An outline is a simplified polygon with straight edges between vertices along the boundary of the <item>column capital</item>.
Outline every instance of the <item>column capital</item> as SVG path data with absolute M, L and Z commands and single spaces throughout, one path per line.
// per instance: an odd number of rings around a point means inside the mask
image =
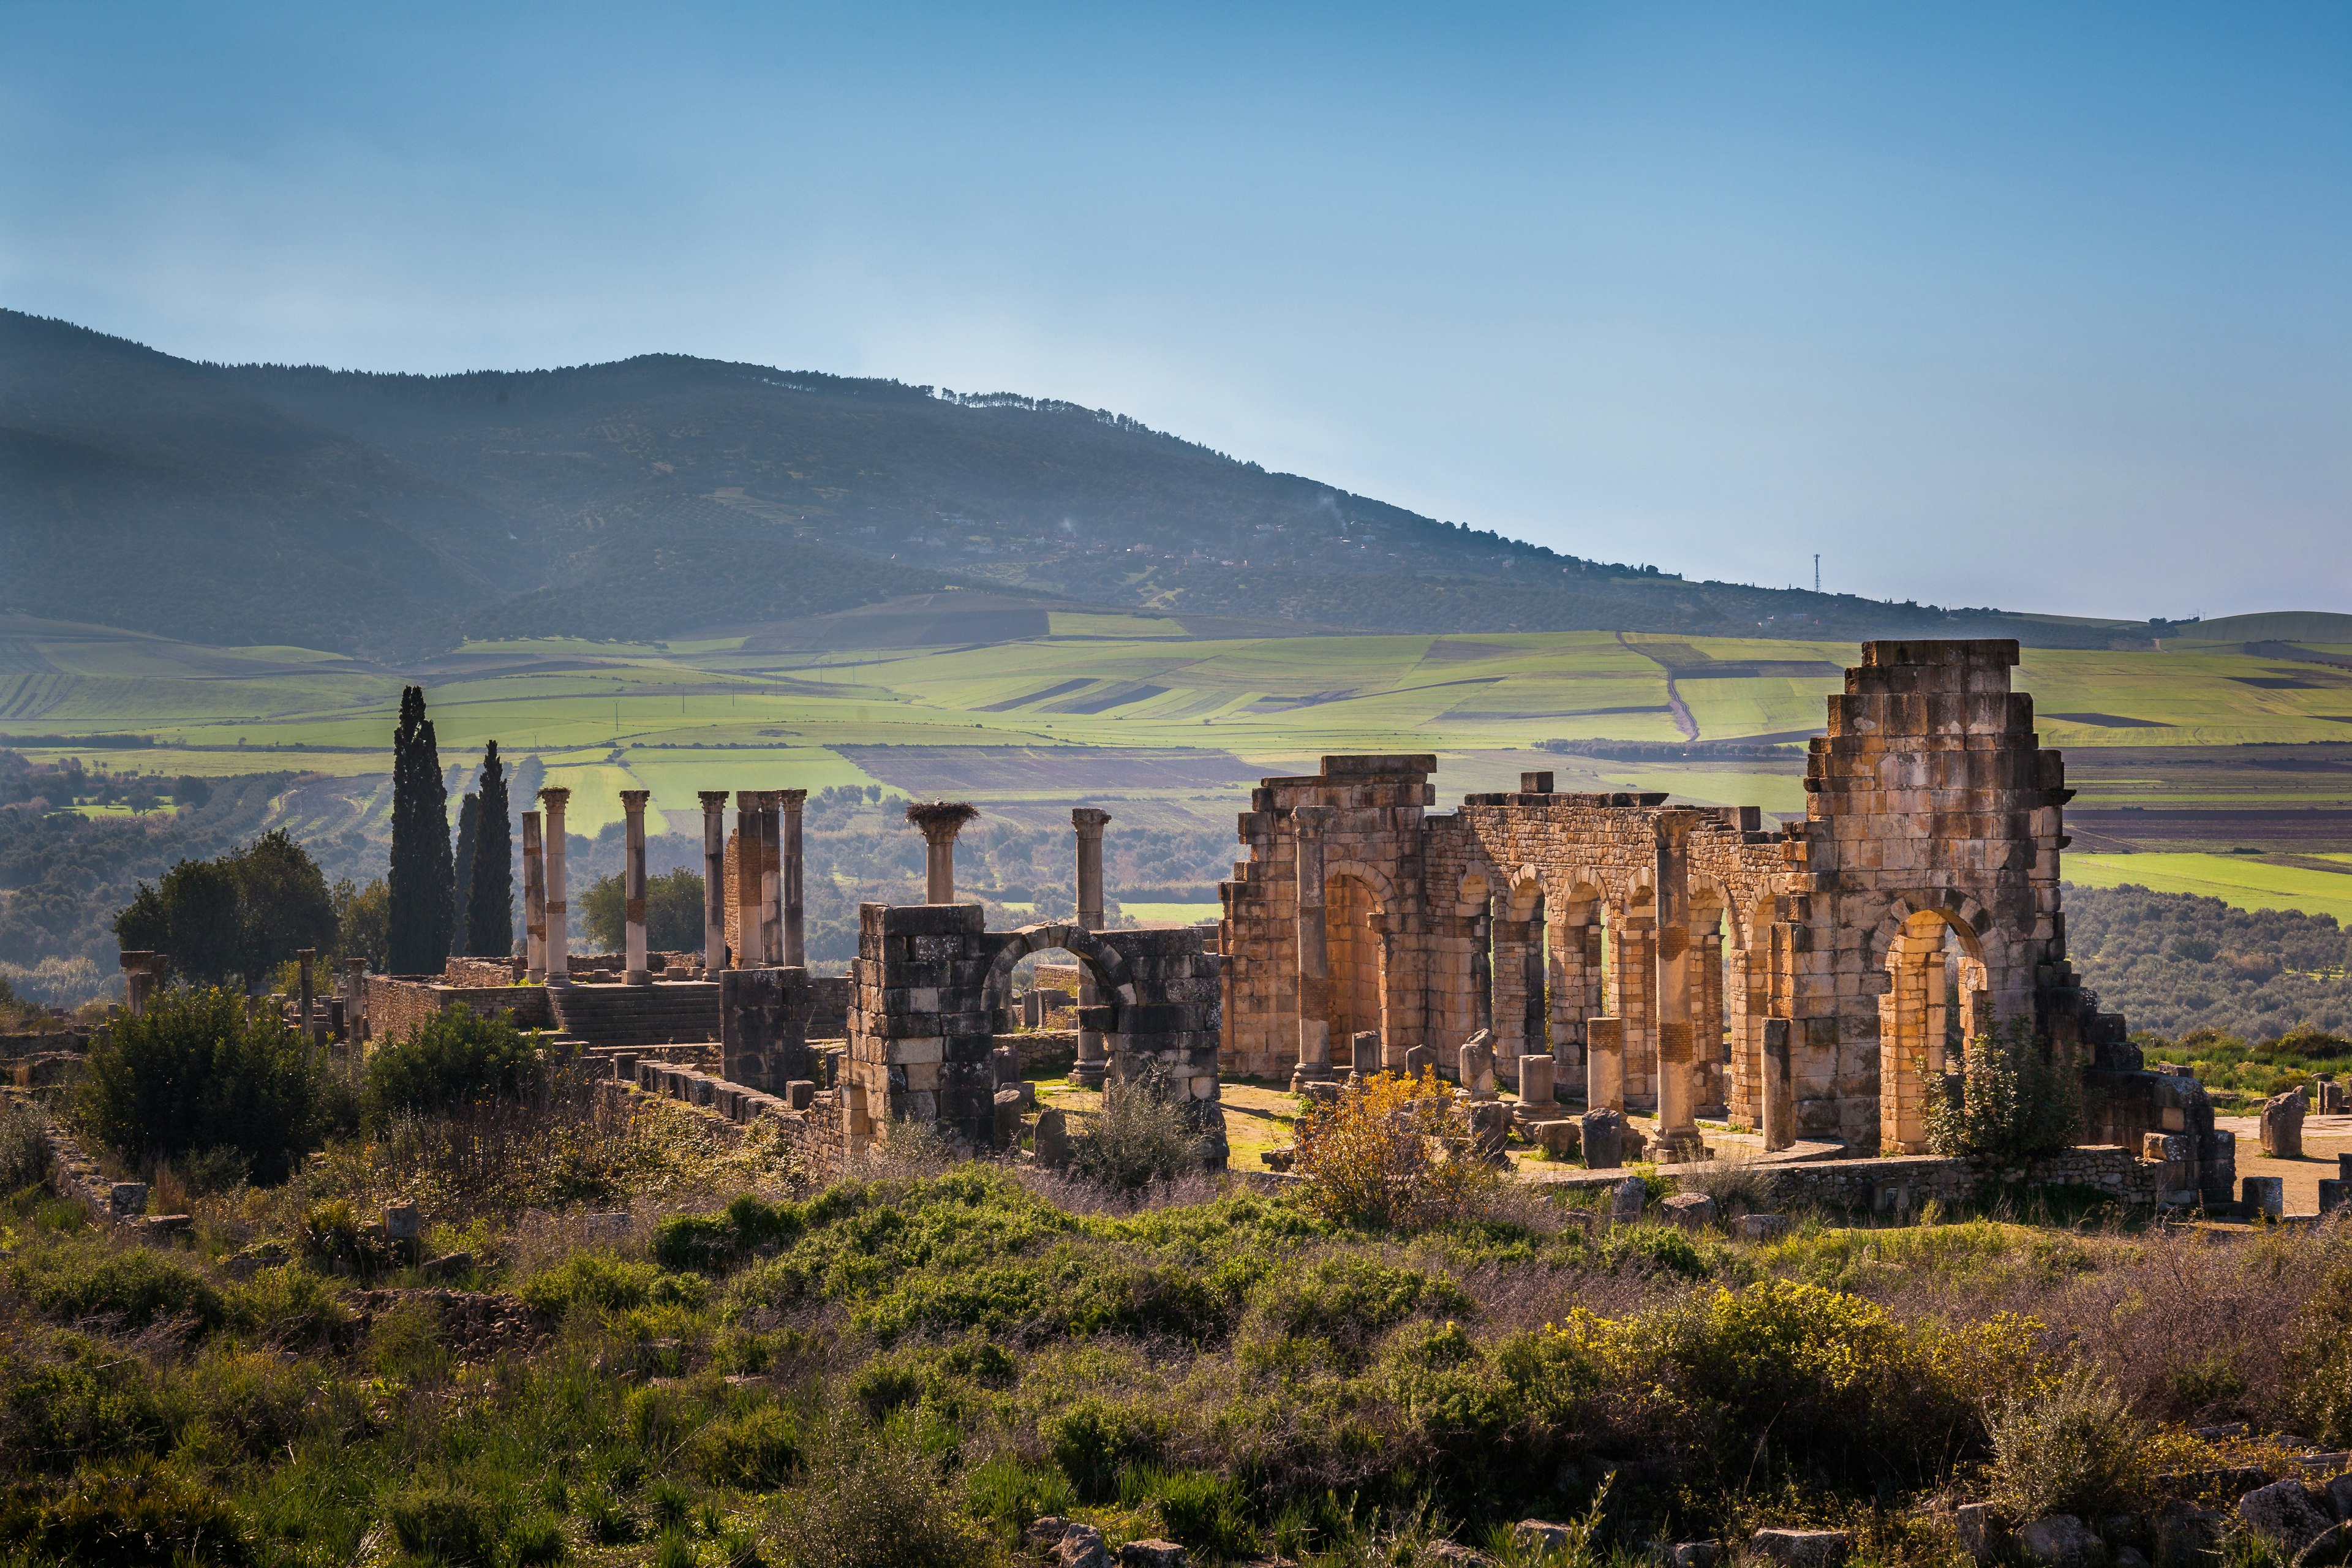
M 1336 808 L 1321 805 L 1299 805 L 1292 809 L 1292 818 L 1297 832 L 1304 836 L 1318 836 L 1336 814 Z
M 770 798 L 771 792 L 761 790 L 740 790 L 735 793 L 738 811 L 758 811 L 766 809 L 771 803 Z
M 707 814 L 725 809 L 730 792 L 724 790 L 704 790 L 697 792 L 699 802 Z
M 571 789 L 565 786 L 545 786 L 538 791 L 538 797 L 548 810 L 560 812 L 567 805 Z
M 1071 813 L 1072 824 L 1081 837 L 1098 837 L 1112 817 L 1108 812 L 1097 807 L 1074 807 Z
M 961 827 L 979 816 L 978 810 L 967 802 L 933 801 L 925 803 L 910 803 L 905 809 L 906 819 L 919 829 L 929 841 L 952 843 Z
M 809 793 L 806 788 L 789 788 L 770 792 L 774 802 L 785 809 L 796 811 L 803 807 Z
M 625 810 L 634 814 L 642 814 L 650 797 L 652 791 L 644 789 L 618 791 L 618 795 Z

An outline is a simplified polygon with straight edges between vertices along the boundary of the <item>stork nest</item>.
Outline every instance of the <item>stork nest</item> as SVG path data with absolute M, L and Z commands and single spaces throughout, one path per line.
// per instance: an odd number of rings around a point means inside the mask
M 938 830 L 957 830 L 981 814 L 971 803 L 940 801 L 910 802 L 905 809 L 905 818 L 928 835 Z

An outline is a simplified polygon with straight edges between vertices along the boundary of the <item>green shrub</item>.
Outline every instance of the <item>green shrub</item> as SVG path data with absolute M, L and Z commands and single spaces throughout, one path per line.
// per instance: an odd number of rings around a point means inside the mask
M 43 1117 L 33 1106 L 12 1099 L 0 1100 L 0 1192 L 13 1193 L 43 1181 L 49 1164 Z
M 656 1226 L 649 1249 L 654 1259 L 667 1268 L 722 1272 L 737 1265 L 761 1248 L 787 1244 L 802 1234 L 805 1215 L 799 1205 L 788 1204 L 768 1205 L 752 1194 L 743 1194 L 732 1200 L 726 1210 L 716 1215 L 672 1215 Z
M 243 1521 L 217 1490 L 183 1479 L 175 1472 L 142 1461 L 126 1468 L 79 1469 L 63 1488 L 47 1482 L 17 1483 L 0 1494 L 0 1550 L 22 1551 L 36 1561 L 80 1568 L 152 1568 L 158 1563 L 236 1568 L 254 1561 Z
M 1259 1533 L 1252 1524 L 1241 1489 L 1233 1479 L 1196 1469 L 1169 1473 L 1143 1467 L 1129 1472 L 1121 1486 L 1121 1501 L 1131 1507 L 1150 1506 L 1158 1512 L 1166 1536 L 1188 1547 L 1193 1560 L 1210 1564 L 1257 1557 Z
M 1992 1457 L 1987 1471 L 1994 1500 L 2021 1520 L 2062 1513 L 2091 1518 L 2126 1510 L 2139 1500 L 2147 1483 L 2141 1460 L 2148 1433 L 2115 1385 L 2091 1368 L 2076 1367 L 2048 1391 L 2002 1401 L 1989 1421 Z
M 404 1552 L 455 1568 L 493 1568 L 497 1539 L 486 1504 L 470 1491 L 444 1486 L 413 1489 L 396 1496 L 387 1508 L 387 1523 Z
M 1154 1071 L 1107 1085 L 1100 1110 L 1085 1119 L 1070 1141 L 1070 1169 L 1079 1177 L 1123 1191 L 1137 1191 L 1202 1168 L 1204 1147 L 1189 1102 L 1172 1094 L 1163 1075 Z
M 942 1476 L 942 1462 L 923 1449 L 911 1426 L 900 1421 L 871 1426 L 854 1415 L 837 1415 L 812 1445 L 805 1479 L 782 1502 L 778 1532 L 787 1563 L 841 1568 L 981 1568 L 995 1555 L 986 1537 L 961 1513 Z
M 26 1470 L 68 1470 L 78 1460 L 154 1454 L 167 1448 L 186 1419 L 183 1403 L 168 1394 L 146 1362 L 121 1354 L 114 1345 L 71 1333 L 45 1336 L 25 1333 L 0 1338 L 0 1452 Z
M 507 1532 L 506 1559 L 517 1568 L 542 1568 L 561 1562 L 566 1554 L 567 1545 L 558 1521 L 549 1515 L 540 1512 L 520 1521 Z
M 265 1185 L 282 1182 L 303 1154 L 318 1145 L 326 1131 L 324 1075 L 319 1053 L 273 1016 L 248 1016 L 243 996 L 227 989 L 165 991 L 140 1016 L 120 1018 L 89 1053 L 76 1095 L 77 1113 L 93 1136 L 133 1162 L 176 1161 L 194 1152 L 228 1148 L 242 1153 L 253 1180 Z
M 1129 1466 L 1148 1463 L 1158 1458 L 1168 1430 L 1166 1415 L 1136 1403 L 1118 1403 L 1087 1394 L 1041 1418 L 1038 1430 L 1053 1459 L 1087 1501 L 1104 1501 L 1117 1494 L 1120 1471 Z
M 1973 1157 L 2011 1166 L 2070 1146 L 2083 1123 L 2081 1074 L 2038 1042 L 2030 1020 L 2011 1019 L 1979 1035 L 1968 1045 L 1956 1088 L 1932 1099 L 1927 1119 L 1929 1145 L 1937 1153 Z
M 973 1468 L 965 1477 L 965 1490 L 969 1510 L 1013 1533 L 1023 1530 L 1037 1518 L 1052 1515 L 1066 1516 L 1076 1508 L 1079 1499 L 1067 1476 L 1056 1466 L 1031 1464 L 1011 1455 L 998 1455 Z
M 558 1317 L 575 1301 L 611 1310 L 625 1310 L 649 1305 L 698 1307 L 708 1299 L 709 1284 L 699 1274 L 666 1272 L 653 1265 L 626 1261 L 605 1253 L 582 1252 L 525 1280 L 519 1294 L 536 1312 Z
M 162 1321 L 189 1319 L 205 1331 L 219 1325 L 226 1312 L 222 1293 L 192 1266 L 176 1256 L 147 1247 L 116 1247 L 103 1237 L 62 1242 L 30 1251 L 17 1260 L 11 1271 L 16 1288 L 44 1315 L 65 1321 L 98 1321 L 134 1331 Z
M 381 1047 L 369 1058 L 363 1101 L 365 1114 L 374 1126 L 400 1114 L 426 1114 L 489 1100 L 519 1098 L 536 1091 L 543 1082 L 545 1069 L 537 1038 L 516 1028 L 510 1014 L 486 1018 L 454 1002 L 414 1029 L 406 1038 Z
M 803 1456 L 797 1426 L 787 1411 L 772 1404 L 763 1404 L 706 1426 L 696 1439 L 696 1463 L 700 1473 L 711 1483 L 760 1490 L 779 1484 L 800 1465 Z

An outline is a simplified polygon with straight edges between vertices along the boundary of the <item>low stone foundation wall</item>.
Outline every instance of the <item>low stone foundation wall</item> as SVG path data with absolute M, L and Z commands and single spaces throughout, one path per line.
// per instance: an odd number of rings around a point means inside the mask
M 365 1014 L 367 1038 L 373 1044 L 398 1042 L 451 1002 L 460 1003 L 485 1017 L 511 1010 L 519 1027 L 546 1029 L 555 1026 L 548 993 L 543 986 L 458 986 L 432 978 L 371 975 L 366 976 Z
M 812 1161 L 829 1163 L 839 1156 L 842 1142 L 838 1091 L 817 1089 L 806 1110 L 794 1111 L 785 1099 L 746 1087 L 697 1069 L 657 1061 L 638 1061 L 629 1065 L 635 1078 L 611 1079 L 611 1091 L 625 1094 L 633 1091 L 676 1100 L 741 1129 L 771 1125 L 786 1143 Z
M 2036 1161 L 2015 1172 L 1992 1169 L 1972 1160 L 1934 1155 L 1739 1163 L 1732 1167 L 1751 1174 L 1775 1208 L 1791 1210 L 1811 1207 L 1895 1215 L 1915 1213 L 1931 1199 L 1948 1207 L 1990 1200 L 2009 1187 L 2023 1192 L 2055 1186 L 2094 1190 L 2131 1208 L 2153 1208 L 2163 1192 L 2165 1167 L 2116 1146 L 2082 1146 Z M 1567 1173 L 1549 1184 L 1580 1188 L 1615 1185 L 1629 1173 L 1622 1169 Z M 1711 1164 L 1657 1167 L 1669 1181 L 1726 1168 L 1725 1162 Z

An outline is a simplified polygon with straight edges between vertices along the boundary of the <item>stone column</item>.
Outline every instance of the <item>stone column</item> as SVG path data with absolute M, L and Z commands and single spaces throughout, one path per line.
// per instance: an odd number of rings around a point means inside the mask
M 937 905 L 955 903 L 954 871 L 954 845 L 961 827 L 979 815 L 969 803 L 935 801 L 909 805 L 906 809 L 907 820 L 924 833 L 927 847 L 927 903 Z
M 725 845 L 724 814 L 729 791 L 698 791 L 703 813 L 704 910 L 705 978 L 714 979 L 726 966 Z
M 1548 1037 L 1547 956 L 1547 921 L 1544 898 L 1539 892 L 1535 899 L 1531 918 L 1526 924 L 1523 954 L 1523 989 L 1524 1033 L 1521 1048 L 1523 1055 L 1552 1055 L 1552 1048 Z
M 121 952 L 119 960 L 125 975 L 125 1009 L 130 1016 L 136 1017 L 142 1016 L 152 990 L 155 977 L 163 968 L 163 954 L 144 950 L 127 950 Z
M 761 791 L 761 916 L 762 949 L 769 965 L 781 963 L 783 951 L 782 919 L 782 869 L 781 820 L 781 791 Z
M 1622 1019 L 1597 1016 L 1585 1020 L 1588 1110 L 1624 1110 Z
M 522 816 L 523 877 L 526 931 L 526 978 L 533 984 L 544 982 L 547 973 L 545 888 L 541 813 L 528 810 Z
M 1071 816 L 1076 837 L 1076 924 L 1089 931 L 1103 930 L 1105 900 L 1101 838 L 1110 815 L 1096 807 L 1073 808 Z M 1108 1069 L 1108 1053 L 1100 1031 L 1081 1027 L 1078 1036 L 1076 1061 L 1072 1073 L 1073 1081 L 1086 1088 L 1100 1088 Z M 1080 965 L 1080 1006 L 1098 1006 L 1100 1000 L 1090 965 Z
M 566 897 L 564 816 L 570 792 L 566 787 L 548 787 L 539 792 L 545 816 L 542 851 L 544 863 L 545 962 L 547 979 L 551 983 L 568 983 L 568 907 Z
M 1486 905 L 1486 911 L 1474 918 L 1471 923 L 1471 978 L 1474 1009 L 1474 1033 L 1493 1033 L 1493 985 L 1492 948 L 1494 930 L 1491 898 Z
M 1607 932 L 1610 949 L 1602 1012 L 1620 1022 L 1625 1091 L 1629 1104 L 1654 1108 L 1654 997 L 1655 977 L 1654 906 L 1644 906 L 1642 911 L 1614 910 Z
M 296 954 L 299 965 L 299 1029 L 305 1041 L 315 1046 L 320 1043 L 320 1030 L 313 1021 L 314 1000 L 314 964 L 317 955 L 315 948 L 298 949 Z
M 764 931 L 761 905 L 764 855 L 761 847 L 762 791 L 740 791 L 737 793 L 736 872 L 736 951 L 732 961 L 735 968 L 765 967 L 768 958 L 763 944 Z
M 803 812 L 808 792 L 804 787 L 776 792 L 781 809 L 782 922 L 782 963 L 787 967 L 805 967 L 806 962 L 804 937 Z
M 625 963 L 624 984 L 644 986 L 651 983 L 646 947 L 646 894 L 645 812 L 650 791 L 625 790 L 618 793 L 625 811 Z
M 1328 960 L 1322 831 L 1334 813 L 1331 807 L 1301 805 L 1292 810 L 1297 837 L 1297 876 L 1296 913 L 1298 962 L 1298 1057 L 1292 1081 L 1293 1089 L 1331 1079 L 1328 1014 Z
M 1662 814 L 1656 823 L 1656 967 L 1657 1111 L 1660 1141 L 1670 1146 L 1697 1142 L 1695 1117 L 1695 1003 L 1701 987 L 1694 984 L 1694 947 L 1687 877 L 1689 815 L 1672 811 Z
M 344 1037 L 347 1045 L 354 1045 L 364 1039 L 365 979 L 365 960 L 361 958 L 350 958 L 345 961 L 344 987 Z
M 1761 1072 L 1758 1096 L 1760 1101 L 1759 1122 L 1767 1152 L 1788 1149 L 1794 1142 L 1794 1097 L 1790 1045 L 1790 1021 L 1781 1018 L 1767 1018 L 1762 1021 Z

